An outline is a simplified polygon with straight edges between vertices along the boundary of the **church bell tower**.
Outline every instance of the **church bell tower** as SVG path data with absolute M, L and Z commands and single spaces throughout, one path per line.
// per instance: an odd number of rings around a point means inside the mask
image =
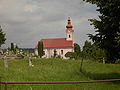
M 70 17 L 68 17 L 68 24 L 66 26 L 66 40 L 69 40 L 67 41 L 72 40 L 73 40 L 73 34 L 74 30 L 72 29 L 73 27 L 71 23 Z

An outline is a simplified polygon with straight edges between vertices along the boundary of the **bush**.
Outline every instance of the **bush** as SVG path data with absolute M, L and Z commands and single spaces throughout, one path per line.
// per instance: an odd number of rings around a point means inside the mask
M 18 54 L 17 57 L 22 58 L 24 58 L 24 55 L 20 54 Z
M 74 52 L 68 52 L 65 54 L 65 58 L 66 57 L 70 59 L 75 59 L 76 57 L 76 53 Z
M 115 63 L 118 64 L 120 64 L 120 59 L 117 59 Z
M 56 58 L 61 59 L 63 58 L 59 55 L 57 55 Z

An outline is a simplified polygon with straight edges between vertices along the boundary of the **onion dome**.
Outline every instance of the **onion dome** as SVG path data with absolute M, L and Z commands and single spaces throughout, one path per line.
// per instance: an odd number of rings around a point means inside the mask
M 72 24 L 71 26 L 71 21 L 69 16 L 68 19 L 68 25 L 67 23 L 66 28 L 73 28 Z
M 73 27 L 71 23 L 70 17 L 68 17 L 68 24 L 66 26 L 67 30 L 66 28 L 66 31 L 75 31 L 72 29 Z

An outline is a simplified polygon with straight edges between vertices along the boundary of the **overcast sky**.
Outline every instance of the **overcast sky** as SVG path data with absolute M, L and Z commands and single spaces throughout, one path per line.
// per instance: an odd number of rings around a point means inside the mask
M 1 25 L 3 30 L 6 34 L 7 40 L 6 39 L 6 44 L 1 47 L 6 47 L 10 46 L 10 43 L 13 42 L 17 44 L 18 44 L 19 47 L 30 48 L 32 48 L 39 42 L 37 41 L 43 38 L 65 38 L 66 34 L 65 30 L 66 28 L 67 20 L 68 16 L 70 16 L 74 27 L 74 38 L 75 42 L 82 46 L 85 40 L 88 40 L 88 38 L 86 34 L 90 33 L 94 33 L 94 29 L 93 26 L 90 26 L 90 21 L 89 23 L 88 19 L 93 18 L 97 18 L 98 14 L 98 12 L 96 12 L 96 6 L 82 1 L 83 0 L 0 0 L 0 25 Z

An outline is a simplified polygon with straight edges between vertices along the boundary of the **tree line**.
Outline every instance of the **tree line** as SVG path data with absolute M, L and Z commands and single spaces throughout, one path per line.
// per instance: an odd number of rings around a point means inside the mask
M 105 51 L 99 48 L 98 45 L 99 44 L 91 43 L 91 42 L 86 40 L 83 46 L 83 47 L 82 51 L 81 48 L 76 42 L 74 45 L 74 52 L 69 52 L 65 54 L 65 56 L 70 58 L 71 59 L 79 59 L 92 60 L 102 62 L 106 60 L 107 63 L 105 52 Z

